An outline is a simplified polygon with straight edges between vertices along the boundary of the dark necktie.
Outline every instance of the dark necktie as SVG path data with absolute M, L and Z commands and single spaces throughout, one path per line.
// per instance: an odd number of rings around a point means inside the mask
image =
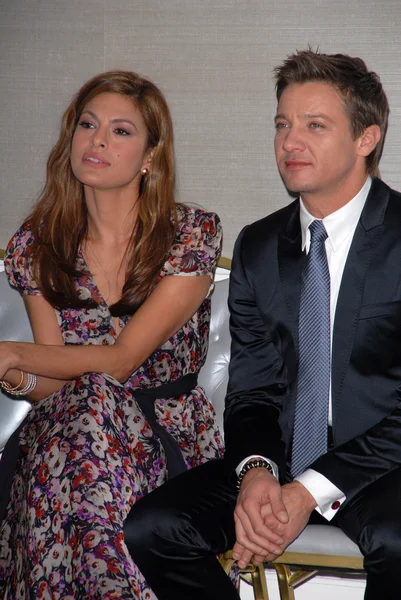
M 302 276 L 299 318 L 299 363 L 298 384 L 296 400 L 291 472 L 294 477 L 302 472 L 316 459 L 327 451 L 328 411 L 330 376 L 330 278 L 325 247 L 327 233 L 322 221 L 314 220 L 309 227 L 311 238 L 307 264 Z

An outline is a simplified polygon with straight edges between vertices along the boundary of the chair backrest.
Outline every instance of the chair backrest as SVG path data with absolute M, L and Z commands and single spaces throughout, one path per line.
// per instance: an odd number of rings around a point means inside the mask
M 223 419 L 224 403 L 228 379 L 228 365 L 230 354 L 229 315 L 227 304 L 229 279 L 216 280 L 215 288 L 211 301 L 211 318 L 208 355 L 205 364 L 202 368 L 199 377 L 199 382 L 204 388 L 215 409 L 218 425 L 223 433 Z M 0 340 L 33 341 L 31 329 L 23 301 L 18 292 L 9 287 L 5 272 L 0 272 Z M 0 391 L 0 454 L 7 440 L 25 417 L 30 408 L 30 403 L 20 399 L 8 396 Z
M 23 301 L 19 293 L 9 286 L 5 272 L 0 272 L 0 340 L 25 341 L 29 342 L 33 341 L 32 332 Z M 25 417 L 30 408 L 30 404 L 24 400 L 14 397 L 7 396 L 0 390 L 0 454 L 2 451 L 6 442 L 13 432 L 19 425 Z
M 223 432 L 223 417 L 225 397 L 227 388 L 228 378 L 228 366 L 230 355 L 229 313 L 227 304 L 229 281 L 227 272 L 226 278 L 222 280 L 216 280 L 215 287 L 211 300 L 211 317 L 208 354 L 207 359 L 199 374 L 199 382 L 204 388 L 208 397 L 214 406 L 218 425 L 222 434 Z

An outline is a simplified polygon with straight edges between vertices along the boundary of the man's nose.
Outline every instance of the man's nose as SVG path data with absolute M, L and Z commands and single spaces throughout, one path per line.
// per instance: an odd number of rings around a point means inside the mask
M 303 136 L 299 128 L 295 127 L 290 127 L 286 132 L 283 141 L 283 149 L 288 152 L 293 152 L 291 151 L 297 150 L 301 151 L 305 150 L 305 141 Z

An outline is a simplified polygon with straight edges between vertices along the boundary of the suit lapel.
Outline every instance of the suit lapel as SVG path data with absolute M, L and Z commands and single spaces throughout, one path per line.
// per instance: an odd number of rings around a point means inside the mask
M 358 224 L 354 236 L 346 262 L 340 287 L 335 316 L 333 332 L 331 381 L 332 387 L 333 428 L 334 434 L 336 429 L 336 418 L 343 390 L 344 381 L 352 349 L 362 301 L 366 276 L 373 257 L 384 230 L 383 220 L 389 197 L 389 188 L 376 177 L 373 182 Z
M 290 206 L 293 208 L 285 231 L 279 235 L 278 242 L 278 261 L 280 277 L 288 316 L 288 323 L 292 333 L 295 347 L 295 354 L 297 357 L 298 339 L 298 327 L 301 280 L 302 274 L 306 261 L 306 256 L 301 247 L 302 241 L 299 213 L 299 201 L 297 200 Z

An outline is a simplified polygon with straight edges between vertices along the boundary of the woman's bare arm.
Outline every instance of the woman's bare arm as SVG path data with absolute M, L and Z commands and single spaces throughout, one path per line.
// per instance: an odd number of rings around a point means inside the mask
M 29 317 L 34 339 L 36 344 L 56 345 L 63 346 L 63 340 L 54 309 L 41 295 L 34 296 L 24 296 L 24 302 Z M 56 379 L 38 375 L 36 388 L 29 395 L 29 400 L 39 400 L 62 388 L 66 381 L 62 379 Z M 3 378 L 13 386 L 15 386 L 20 382 L 21 376 L 20 368 L 7 370 Z M 35 351 L 36 345 L 28 344 L 31 353 Z M 27 375 L 25 372 L 24 376 L 23 385 L 27 380 Z
M 0 342 L 0 378 L 13 369 L 18 369 L 60 382 L 60 387 L 68 380 L 87 372 L 99 372 L 108 373 L 121 382 L 125 381 L 153 352 L 164 343 L 187 322 L 196 311 L 206 296 L 210 285 L 210 275 L 199 276 L 166 276 L 157 285 L 152 293 L 130 320 L 117 339 L 115 345 L 105 346 L 88 345 L 82 346 L 64 346 L 56 334 L 54 323 L 58 326 L 53 310 L 54 321 L 50 318 L 49 305 L 43 305 L 44 300 L 37 296 L 28 300 L 28 311 L 34 332 L 35 345 L 21 342 Z M 49 326 L 49 333 L 45 332 Z

